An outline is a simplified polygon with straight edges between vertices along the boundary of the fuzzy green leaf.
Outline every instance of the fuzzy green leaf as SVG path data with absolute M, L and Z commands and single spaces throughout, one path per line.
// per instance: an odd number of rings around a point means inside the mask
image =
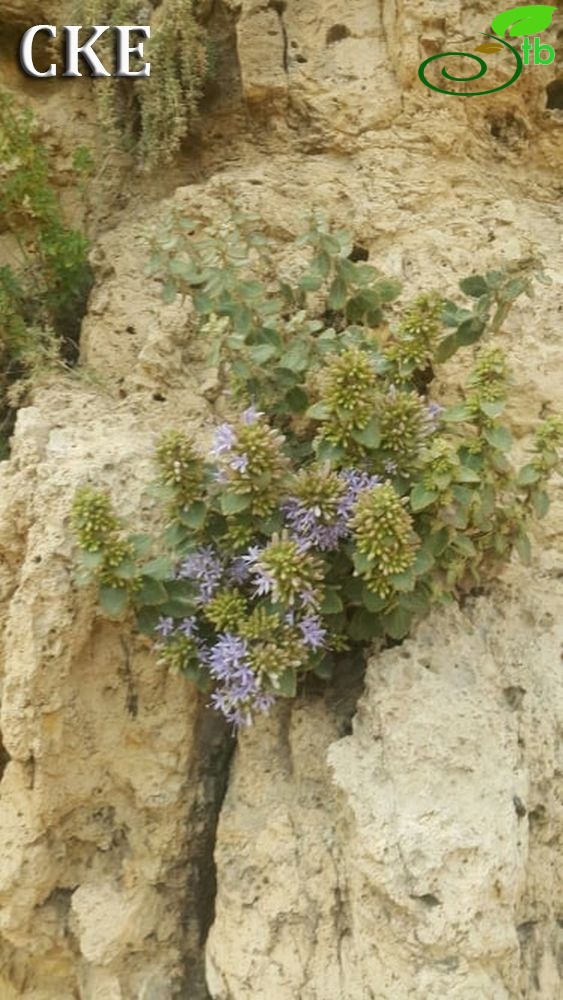
M 172 559 L 166 555 L 161 555 L 154 559 L 149 561 L 142 566 L 143 576 L 150 577 L 158 581 L 166 580 L 172 575 L 173 563 Z
M 129 591 L 125 588 L 112 587 L 104 585 L 100 587 L 100 604 L 105 614 L 111 618 L 120 618 L 126 610 L 129 600 Z
M 288 668 L 271 680 L 273 689 L 283 697 L 290 698 L 295 698 L 297 687 L 297 674 L 295 668 Z
M 465 403 L 458 403 L 447 409 L 444 412 L 441 419 L 446 422 L 464 422 L 469 420 L 471 415 Z
M 321 614 L 329 616 L 342 612 L 344 608 L 342 600 L 340 596 L 338 588 L 328 587 L 327 586 L 324 599 L 321 606 Z
M 418 483 L 413 489 L 411 493 L 411 508 L 416 513 L 430 506 L 439 496 L 438 490 L 434 489 L 430 490 L 426 489 L 422 483 Z
M 196 501 L 181 513 L 181 520 L 182 524 L 194 530 L 200 529 L 203 525 L 205 521 L 207 512 L 206 504 L 202 501 Z
M 541 474 L 537 468 L 533 464 L 529 463 L 521 468 L 517 477 L 517 482 L 518 486 L 524 487 L 535 484 L 540 478 Z
M 467 295 L 474 298 L 479 298 L 488 293 L 489 289 L 486 281 L 484 277 L 480 275 L 476 275 L 463 279 L 459 282 L 459 286 L 462 292 Z
M 508 428 L 501 426 L 497 426 L 489 428 L 485 428 L 484 435 L 489 444 L 493 447 L 501 451 L 509 451 L 512 445 L 512 436 Z
M 533 507 L 537 517 L 541 520 L 549 512 L 550 502 L 548 494 L 544 490 L 536 489 L 531 494 L 531 499 Z
M 318 402 L 307 409 L 305 416 L 310 419 L 321 421 L 328 419 L 330 415 L 330 410 L 326 403 Z
M 385 632 L 393 639 L 398 640 L 404 639 L 410 630 L 413 614 L 401 605 L 395 609 L 383 619 L 383 627 Z
M 161 581 L 149 576 L 142 575 L 140 588 L 135 591 L 134 597 L 136 605 L 142 605 L 157 606 L 163 604 L 168 598 L 168 593 Z
M 226 516 L 232 516 L 247 510 L 250 506 L 252 498 L 249 493 L 226 493 L 221 496 L 221 507 L 222 513 Z
M 354 440 L 370 450 L 375 450 L 380 446 L 381 440 L 381 430 L 379 421 L 377 417 L 373 415 L 366 427 L 360 430 L 355 430 L 351 433 Z

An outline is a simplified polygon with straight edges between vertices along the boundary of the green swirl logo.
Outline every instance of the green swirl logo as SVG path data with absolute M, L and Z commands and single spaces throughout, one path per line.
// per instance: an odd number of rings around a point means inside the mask
M 440 93 L 456 96 L 468 97 L 473 96 L 481 96 L 499 91 L 513 84 L 521 74 L 523 69 L 523 61 L 519 52 L 505 40 L 493 35 L 481 33 L 497 41 L 511 51 L 516 61 L 516 67 L 513 75 L 508 81 L 495 88 L 477 91 L 461 92 L 437 86 L 426 79 L 425 72 L 428 65 L 438 59 L 460 56 L 471 59 L 478 63 L 480 67 L 478 72 L 470 76 L 457 77 L 450 74 L 446 68 L 442 68 L 441 73 L 446 80 L 454 82 L 467 82 L 480 79 L 486 74 L 488 68 L 487 64 L 483 58 L 474 54 L 462 52 L 455 52 L 439 53 L 426 59 L 419 68 L 418 75 L 423 84 L 429 88 Z
M 470 76 L 452 76 L 445 67 L 440 71 L 445 80 L 457 83 L 478 80 L 485 76 L 488 66 L 482 57 L 474 54 L 459 51 L 439 53 L 426 59 L 419 68 L 418 75 L 422 83 L 429 88 L 439 93 L 463 97 L 480 96 L 497 92 L 510 86 L 520 77 L 524 65 L 531 63 L 548 65 L 555 59 L 555 52 L 549 44 L 541 44 L 537 34 L 550 26 L 556 7 L 540 4 L 516 7 L 497 15 L 492 22 L 492 29 L 495 34 L 481 33 L 494 41 L 480 44 L 475 52 L 493 53 L 500 51 L 503 46 L 513 54 L 516 64 L 515 72 L 508 81 L 494 88 L 473 91 L 461 92 L 433 84 L 426 77 L 426 68 L 436 60 L 452 57 L 462 57 L 470 59 L 479 64 L 478 72 Z M 529 37 L 525 37 L 522 45 L 523 57 L 510 43 L 500 36 L 508 30 L 509 36 L 521 36 L 536 35 L 532 43 Z

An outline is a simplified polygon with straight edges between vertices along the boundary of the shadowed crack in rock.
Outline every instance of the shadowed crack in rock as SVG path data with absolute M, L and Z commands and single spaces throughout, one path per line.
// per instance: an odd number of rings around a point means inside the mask
M 184 982 L 178 994 L 178 1000 L 210 1000 L 205 977 L 205 946 L 209 930 L 214 920 L 217 883 L 214 855 L 218 821 L 228 784 L 230 765 L 236 743 L 231 729 L 221 716 L 206 707 L 203 698 L 195 735 L 196 750 L 190 780 L 197 789 L 188 822 L 190 845 L 184 913 L 185 946 Z

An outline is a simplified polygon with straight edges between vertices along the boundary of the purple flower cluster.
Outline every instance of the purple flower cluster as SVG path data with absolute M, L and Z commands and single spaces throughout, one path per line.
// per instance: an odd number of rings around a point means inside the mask
M 161 615 L 154 630 L 162 639 L 168 639 L 175 635 L 183 635 L 184 637 L 196 639 L 197 625 L 196 618 L 192 616 L 185 618 L 176 624 L 174 618 Z
M 245 556 L 240 557 L 247 569 L 249 576 L 252 576 L 252 583 L 254 587 L 254 592 L 253 596 L 258 597 L 266 596 L 272 592 L 275 584 L 273 577 L 263 568 L 260 562 L 260 557 L 263 551 L 259 546 L 251 546 Z
M 437 429 L 440 416 L 444 410 L 444 407 L 437 403 L 432 402 L 427 406 L 426 419 L 426 425 L 425 434 L 432 434 Z
M 249 662 L 249 652 L 246 640 L 230 633 L 222 633 L 208 654 L 207 663 L 210 674 L 219 685 L 211 696 L 211 702 L 214 707 L 222 712 L 226 719 L 237 728 L 252 725 L 252 711 L 267 712 L 275 700 L 274 695 L 262 690 L 258 679 Z
M 236 453 L 238 438 L 234 427 L 228 423 L 224 423 L 217 428 L 211 453 L 214 457 L 225 461 L 228 468 L 240 473 L 244 473 L 248 466 L 249 459 L 245 453 Z M 265 415 L 252 406 L 243 412 L 241 420 L 244 425 L 249 426 Z M 220 482 L 225 482 L 228 478 L 224 469 L 219 469 L 216 473 L 216 479 Z
M 282 504 L 282 511 L 292 535 L 303 551 L 314 548 L 324 551 L 332 551 L 338 548 L 339 543 L 349 536 L 349 521 L 361 492 L 380 484 L 380 478 L 358 470 L 346 470 L 338 473 L 346 488 L 337 506 L 334 519 L 326 524 L 319 506 L 308 506 L 299 499 L 292 496 Z
M 298 624 L 304 644 L 313 650 L 317 650 L 326 647 L 326 642 L 327 630 L 323 627 L 320 619 L 317 615 L 309 614 L 302 619 Z
M 210 601 L 220 584 L 224 569 L 223 564 L 212 547 L 208 546 L 189 555 L 181 564 L 177 574 L 177 578 L 190 580 L 198 584 L 199 592 L 196 599 L 198 604 L 205 604 Z

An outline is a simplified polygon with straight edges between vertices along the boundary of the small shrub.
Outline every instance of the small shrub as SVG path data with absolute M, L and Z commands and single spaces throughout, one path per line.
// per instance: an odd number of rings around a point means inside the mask
M 94 84 L 98 107 L 98 118 L 107 140 L 108 132 L 127 148 L 137 150 L 148 169 L 169 161 L 187 135 L 196 115 L 208 66 L 208 49 L 205 32 L 194 15 L 192 0 L 164 0 L 160 5 L 155 2 L 148 5 L 144 0 L 121 0 L 116 4 L 111 0 L 79 0 L 79 16 L 82 24 L 145 24 L 152 19 L 151 38 L 145 42 L 145 61 L 151 61 L 151 78 L 135 80 L 99 79 Z M 105 65 L 110 66 L 113 58 L 113 42 L 108 32 L 97 44 Z
M 71 361 L 75 353 L 81 318 L 92 280 L 87 258 L 87 240 L 81 233 L 63 226 L 58 197 L 50 179 L 50 167 L 46 149 L 37 139 L 33 116 L 29 111 L 14 106 L 13 97 L 0 89 L 0 229 L 10 234 L 16 248 L 13 255 L 18 263 L 0 266 L 0 422 L 4 427 L 4 434 L 10 423 L 7 395 L 10 385 L 18 378 L 55 357 L 59 350 Z
M 210 693 L 211 702 L 237 727 L 250 723 L 255 713 L 268 710 L 277 697 L 292 697 L 307 671 L 329 678 L 345 652 L 358 654 L 373 641 L 401 641 L 433 605 L 452 600 L 496 574 L 515 548 L 524 560 L 529 560 L 528 523 L 548 512 L 547 480 L 559 461 L 563 422 L 554 415 L 539 425 L 528 463 L 518 468 L 511 459 L 512 437 L 503 417 L 511 388 L 505 354 L 487 337 L 520 294 L 532 291 L 529 268 L 516 276 L 493 272 L 460 283 L 475 304 L 468 310 L 433 293 L 416 297 L 395 322 L 384 322 L 400 289 L 371 266 L 351 261 L 352 240 L 315 217 L 299 243 L 310 255 L 299 276 L 287 282 L 274 275 L 267 242 L 246 218 L 235 213 L 230 223 L 200 232 L 193 223 L 175 221 L 154 247 L 151 269 L 163 279 L 165 299 L 190 294 L 204 331 L 215 335 L 214 356 L 220 361 L 237 416 L 218 427 L 209 460 L 202 459 L 190 439 L 174 430 L 164 437 L 158 449 L 159 490 L 165 504 L 166 526 L 162 536 L 126 535 L 112 511 L 109 497 L 88 489 L 80 491 L 74 503 L 73 522 L 82 551 L 82 577 L 99 581 L 102 608 L 115 617 L 134 607 L 140 629 L 157 636 L 160 657 Z M 452 351 L 452 336 L 456 350 L 481 338 L 461 401 L 446 409 L 429 397 L 435 369 Z

